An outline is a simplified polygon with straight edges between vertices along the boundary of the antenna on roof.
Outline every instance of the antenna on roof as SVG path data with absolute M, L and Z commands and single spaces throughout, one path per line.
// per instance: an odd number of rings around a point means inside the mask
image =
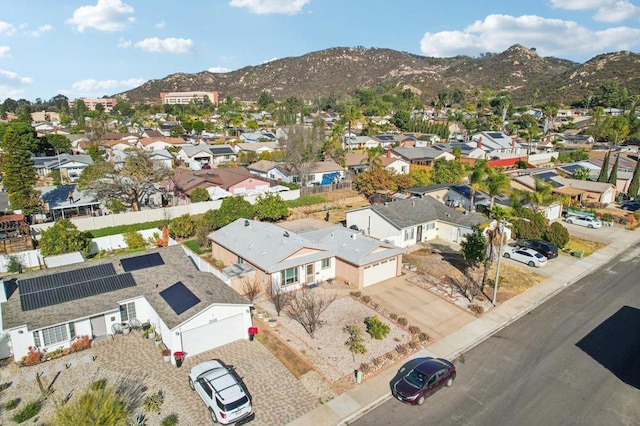
M 285 237 L 289 237 L 289 235 L 288 231 L 285 231 L 283 235 Z

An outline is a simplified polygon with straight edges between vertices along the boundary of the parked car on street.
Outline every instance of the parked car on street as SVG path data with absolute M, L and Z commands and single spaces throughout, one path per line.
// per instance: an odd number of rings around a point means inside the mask
M 591 217 L 573 216 L 568 216 L 565 221 L 570 224 L 574 224 L 591 228 L 602 228 L 602 223 L 599 219 Z
M 251 401 L 242 384 L 240 379 L 233 370 L 217 360 L 210 360 L 198 364 L 192 368 L 189 374 L 189 385 L 191 389 L 196 391 L 205 404 L 213 421 L 223 424 L 235 423 L 252 415 L 252 406 Z
M 410 362 L 415 364 L 414 368 L 403 367 L 399 372 L 399 376 L 391 385 L 393 396 L 400 401 L 413 405 L 422 405 L 427 397 L 444 387 L 450 387 L 455 379 L 456 375 L 456 370 L 454 364 L 445 359 L 428 357 L 418 360 L 414 360 Z
M 526 239 L 521 239 L 523 240 L 518 240 L 513 244 L 517 247 L 521 247 L 530 248 L 542 254 L 549 259 L 558 257 L 558 247 L 550 242 L 542 240 Z
M 512 258 L 512 259 L 526 264 L 531 267 L 541 267 L 547 264 L 547 258 L 542 254 L 535 250 L 530 248 L 510 247 L 505 250 L 503 254 L 504 258 Z
M 640 200 L 634 200 L 632 201 L 625 201 L 621 206 L 622 209 L 634 212 L 640 210 Z

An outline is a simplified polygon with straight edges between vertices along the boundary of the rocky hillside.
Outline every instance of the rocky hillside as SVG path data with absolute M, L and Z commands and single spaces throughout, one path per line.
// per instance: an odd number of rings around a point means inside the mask
M 630 93 L 637 93 L 640 88 L 640 55 L 627 52 L 612 53 L 598 56 L 583 64 L 561 59 L 539 57 L 534 50 L 515 45 L 501 53 L 475 58 L 463 56 L 448 58 L 431 58 L 388 49 L 348 48 L 332 48 L 300 56 L 281 59 L 257 66 L 246 67 L 229 73 L 216 73 L 204 72 L 193 74 L 177 73 L 158 80 L 152 80 L 135 89 L 119 94 L 133 103 L 159 99 L 160 91 L 191 91 L 195 90 L 218 91 L 223 98 L 228 95 L 241 100 L 255 100 L 263 90 L 269 91 L 279 100 L 292 96 L 311 99 L 333 92 L 349 93 L 358 88 L 375 86 L 382 83 L 411 88 L 428 101 L 445 88 L 475 89 L 499 91 L 508 90 L 514 102 L 530 103 L 533 98 L 558 100 L 559 93 L 565 102 L 580 99 L 589 91 L 597 91 L 604 81 L 616 79 L 620 86 L 629 88 Z

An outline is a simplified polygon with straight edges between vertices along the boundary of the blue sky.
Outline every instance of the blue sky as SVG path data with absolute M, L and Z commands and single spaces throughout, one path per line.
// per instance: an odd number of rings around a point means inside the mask
M 540 56 L 552 56 L 583 62 L 598 54 L 623 50 L 640 51 L 640 0 L 453 0 L 440 2 L 429 0 L 60 0 L 0 0 L 0 103 L 6 98 L 49 99 L 60 93 L 72 98 L 110 95 L 136 87 L 150 79 L 160 79 L 175 72 L 226 72 L 282 58 L 302 55 L 327 48 L 360 46 L 395 49 L 425 56 L 447 57 L 463 54 L 477 56 L 483 52 L 500 52 L 516 43 L 535 48 Z

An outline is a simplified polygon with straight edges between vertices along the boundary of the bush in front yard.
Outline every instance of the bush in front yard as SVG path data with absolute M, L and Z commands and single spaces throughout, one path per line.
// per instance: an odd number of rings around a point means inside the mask
M 553 222 L 547 231 L 545 237 L 546 240 L 556 245 L 557 247 L 562 248 L 569 242 L 570 236 L 568 231 L 565 226 L 558 222 Z
M 145 241 L 142 235 L 138 232 L 134 230 L 130 230 L 125 233 L 123 237 L 125 242 L 130 249 L 137 249 L 145 247 Z
M 38 400 L 35 400 L 30 402 L 20 411 L 10 418 L 16 423 L 22 423 L 32 418 L 37 415 L 40 411 L 42 407 L 42 402 Z
M 390 331 L 390 327 L 379 319 L 376 315 L 365 319 L 365 323 L 367 328 L 367 332 L 371 335 L 371 337 L 377 340 L 382 340 L 388 335 Z
M 195 222 L 189 214 L 184 215 L 179 217 L 172 220 L 169 225 L 169 232 L 171 236 L 179 238 L 186 238 L 190 237 L 194 235 L 196 229 Z
M 73 396 L 71 400 L 65 404 L 57 403 L 52 421 L 46 423 L 61 426 L 77 426 L 104 425 L 127 426 L 130 413 L 129 405 L 123 392 L 118 392 L 117 386 L 110 386 L 99 389 L 93 390 L 91 384 L 79 396 Z

